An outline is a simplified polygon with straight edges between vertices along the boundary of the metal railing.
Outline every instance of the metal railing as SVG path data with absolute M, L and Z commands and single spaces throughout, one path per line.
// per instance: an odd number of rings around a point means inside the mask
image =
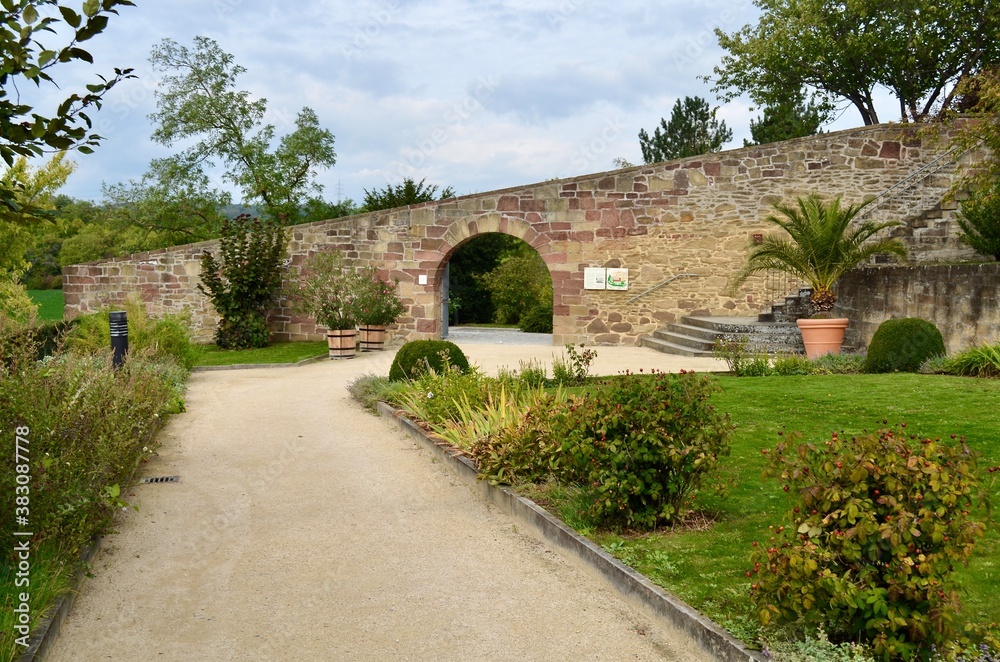
M 665 280 L 658 284 L 651 287 L 637 295 L 627 300 L 626 303 L 630 303 L 660 288 L 681 277 L 697 277 L 701 274 L 677 274 Z

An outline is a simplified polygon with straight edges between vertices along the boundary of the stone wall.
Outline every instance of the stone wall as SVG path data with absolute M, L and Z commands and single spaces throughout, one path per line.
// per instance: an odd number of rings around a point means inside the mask
M 771 230 L 763 221 L 775 203 L 811 193 L 843 197 L 848 204 L 875 197 L 916 173 L 943 153 L 943 144 L 893 125 L 884 125 L 550 182 L 292 227 L 289 249 L 292 264 L 300 264 L 310 252 L 336 245 L 356 264 L 376 266 L 399 281 L 408 312 L 398 321 L 397 336 L 434 337 L 441 335 L 441 283 L 449 256 L 464 242 L 484 232 L 503 232 L 519 237 L 536 249 L 548 265 L 554 285 L 554 343 L 633 344 L 643 335 L 686 314 L 755 315 L 766 302 L 763 279 L 751 281 L 734 297 L 725 293 L 728 280 L 742 264 L 751 235 Z M 200 252 L 218 247 L 214 241 L 64 268 L 67 315 L 89 312 L 138 292 L 147 302 L 152 315 L 189 310 L 200 338 L 209 339 L 216 320 L 205 296 L 197 291 Z M 963 256 L 947 213 L 931 222 L 923 221 L 905 235 L 915 259 Z M 939 202 L 953 181 L 955 166 L 929 177 L 919 176 L 920 196 L 903 196 L 878 213 L 895 217 L 919 217 Z M 623 267 L 629 269 L 629 292 L 584 290 L 584 269 L 588 267 Z M 278 339 L 318 338 L 316 325 L 291 313 L 282 303 L 272 312 L 271 327 Z M 692 274 L 635 300 L 630 299 L 676 274 Z
M 850 319 L 845 345 L 866 349 L 878 325 L 889 318 L 917 317 L 933 322 L 941 331 L 950 354 L 984 342 L 1000 343 L 1000 302 L 997 297 L 1000 287 L 1000 263 L 976 264 L 874 267 L 855 270 L 844 276 L 837 284 L 838 314 Z

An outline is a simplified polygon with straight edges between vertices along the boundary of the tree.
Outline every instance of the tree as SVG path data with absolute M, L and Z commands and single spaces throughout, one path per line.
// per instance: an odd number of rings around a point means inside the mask
M 266 347 L 269 340 L 267 313 L 281 285 L 281 260 L 287 240 L 286 232 L 276 219 L 261 220 L 247 216 L 241 216 L 223 223 L 219 259 L 207 251 L 203 253 L 201 261 L 201 282 L 197 288 L 208 296 L 221 318 L 215 334 L 216 345 L 224 349 L 243 349 Z
M 237 78 L 245 71 L 210 38 L 195 37 L 193 50 L 166 39 L 151 51 L 150 61 L 156 71 L 163 72 L 162 88 L 156 92 L 157 111 L 149 116 L 155 124 L 153 140 L 166 146 L 193 140 L 198 141 L 182 152 L 175 161 L 193 170 L 218 159 L 225 165 L 224 178 L 241 189 L 246 204 L 261 203 L 268 217 L 294 222 L 310 193 L 318 194 L 323 188 L 314 181 L 318 170 L 335 164 L 334 137 L 331 132 L 320 127 L 317 115 L 307 106 L 298 112 L 293 132 L 283 135 L 274 149 L 275 125 L 263 123 L 267 107 L 266 98 L 252 100 L 249 92 L 236 89 Z
M 62 99 L 53 112 L 38 109 L 22 100 L 20 89 L 48 84 L 58 87 L 50 72 L 56 65 L 79 61 L 93 63 L 92 56 L 79 45 L 101 33 L 106 28 L 110 14 L 117 14 L 117 7 L 134 5 L 130 0 L 85 0 L 81 14 L 55 0 L 4 0 L 0 21 L 0 154 L 8 167 L 13 166 L 17 157 L 37 157 L 48 151 L 63 151 L 75 148 L 87 154 L 103 139 L 92 131 L 91 111 L 100 108 L 105 94 L 123 79 L 132 78 L 131 69 L 116 69 L 110 78 L 98 76 L 99 82 L 88 85 L 86 93 L 72 93 Z M 32 212 L 16 201 L 17 182 L 0 186 L 0 206 L 15 212 Z M 53 48 L 44 46 L 38 39 L 47 33 L 61 37 L 65 45 Z M 50 8 L 58 9 L 59 17 L 50 12 Z
M 516 247 L 501 258 L 500 264 L 490 272 L 480 277 L 490 294 L 495 311 L 495 322 L 502 324 L 519 324 L 522 316 L 540 303 L 551 309 L 553 294 L 552 280 L 547 266 L 539 254 L 525 242 L 518 240 Z
M 819 127 L 829 118 L 829 107 L 821 102 L 806 101 L 804 95 L 801 91 L 796 95 L 792 96 L 779 103 L 766 106 L 763 110 L 763 116 L 757 120 L 750 119 L 751 142 L 744 139 L 744 146 L 759 145 L 814 135 L 820 132 Z
M 921 121 L 938 110 L 947 110 L 954 103 L 957 84 L 1000 60 L 1000 15 L 993 0 L 904 0 L 890 3 L 879 0 L 754 0 L 762 13 L 757 25 L 747 25 L 730 35 L 716 29 L 720 45 L 727 53 L 716 70 L 715 91 L 724 93 L 722 98 L 728 101 L 745 92 L 760 105 L 778 104 L 790 94 L 805 87 L 817 90 L 830 102 L 846 101 L 856 107 L 866 125 L 879 123 L 873 94 L 876 87 L 888 88 L 897 98 L 902 121 Z
M 140 179 L 103 187 L 106 222 L 117 232 L 129 231 L 140 245 L 139 250 L 150 250 L 205 240 L 218 236 L 224 217 L 221 209 L 231 201 L 229 195 L 210 188 L 208 178 L 197 165 L 186 163 L 175 157 L 153 160 L 148 171 Z
M 21 156 L 0 177 L 0 189 L 11 191 L 13 195 L 10 200 L 14 208 L 0 206 L 0 271 L 18 276 L 31 266 L 25 262 L 25 255 L 42 226 L 52 226 L 51 220 L 55 215 L 55 192 L 64 185 L 76 164 L 66 159 L 66 152 L 59 152 L 43 165 L 36 167 L 29 165 L 27 158 Z
M 778 204 L 774 207 L 779 215 L 770 215 L 764 219 L 789 235 L 766 235 L 760 244 L 754 245 L 744 267 L 733 279 L 732 291 L 752 275 L 771 270 L 781 271 L 807 283 L 813 289 L 811 302 L 816 313 L 826 313 L 832 310 L 837 299 L 831 289 L 840 276 L 875 255 L 889 254 L 905 258 L 907 248 L 897 239 L 886 238 L 867 241 L 882 230 L 901 223 L 864 221 L 851 228 L 852 222 L 864 205 L 853 205 L 841 209 L 839 197 L 827 204 L 815 195 L 799 199 L 796 206 Z
M 983 255 L 991 256 L 1000 262 L 1000 179 L 990 186 L 976 191 L 971 198 L 961 203 L 961 211 L 956 218 L 961 230 L 961 240 Z
M 363 210 L 368 212 L 385 209 L 390 209 L 436 200 L 440 200 L 455 197 L 454 190 L 449 186 L 442 190 L 439 197 L 435 198 L 439 187 L 435 185 L 425 185 L 425 178 L 416 183 L 412 178 L 405 178 L 403 182 L 394 186 L 387 183 L 384 189 L 364 190 L 364 199 Z
M 518 250 L 518 246 L 524 244 L 522 240 L 514 236 L 502 233 L 486 233 L 475 237 L 457 248 L 449 261 L 449 294 L 453 315 L 453 323 L 489 323 L 495 321 L 495 308 L 489 291 L 481 278 L 498 267 L 504 257 Z
M 716 109 L 711 109 L 707 101 L 699 97 L 685 97 L 682 102 L 679 98 L 673 107 L 669 123 L 661 118 L 660 127 L 656 128 L 651 138 L 643 128 L 639 133 L 640 144 L 644 160 L 647 164 L 699 155 L 719 151 L 724 143 L 732 140 L 732 132 L 723 121 L 716 121 Z

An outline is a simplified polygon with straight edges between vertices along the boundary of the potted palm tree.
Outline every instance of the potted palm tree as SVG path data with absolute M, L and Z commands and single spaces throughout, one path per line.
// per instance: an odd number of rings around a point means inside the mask
M 394 282 L 380 278 L 376 267 L 368 267 L 360 271 L 361 288 L 357 300 L 357 318 L 361 351 L 378 351 L 384 348 L 387 326 L 393 324 L 400 315 L 404 312 L 405 308 L 397 294 L 398 280 Z
M 360 275 L 344 265 L 342 256 L 338 250 L 332 249 L 313 254 L 306 261 L 300 274 L 289 282 L 286 292 L 295 311 L 312 316 L 318 324 L 326 327 L 329 352 L 331 359 L 353 358 L 356 352 L 358 299 L 364 285 Z
M 752 275 L 769 270 L 781 271 L 808 284 L 812 288 L 811 302 L 813 313 L 811 318 L 797 320 L 809 359 L 828 353 L 839 353 L 848 319 L 830 317 L 837 299 L 831 288 L 843 274 L 876 255 L 886 254 L 905 259 L 906 249 L 901 240 L 888 238 L 872 239 L 878 232 L 902 223 L 865 221 L 851 225 L 865 204 L 841 207 L 839 196 L 828 204 L 814 194 L 804 198 L 800 197 L 795 205 L 775 204 L 776 214 L 769 215 L 765 220 L 783 230 L 787 235 L 768 235 L 752 247 L 745 266 L 733 279 L 733 291 Z

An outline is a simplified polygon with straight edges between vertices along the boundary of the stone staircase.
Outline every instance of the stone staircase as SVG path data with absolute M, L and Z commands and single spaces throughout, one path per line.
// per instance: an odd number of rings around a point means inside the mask
M 762 322 L 755 318 L 723 317 L 684 317 L 680 322 L 671 324 L 640 340 L 640 345 L 670 354 L 698 357 L 712 357 L 715 341 L 725 341 L 747 339 L 749 351 L 772 353 L 804 353 L 800 332 L 794 322 Z

